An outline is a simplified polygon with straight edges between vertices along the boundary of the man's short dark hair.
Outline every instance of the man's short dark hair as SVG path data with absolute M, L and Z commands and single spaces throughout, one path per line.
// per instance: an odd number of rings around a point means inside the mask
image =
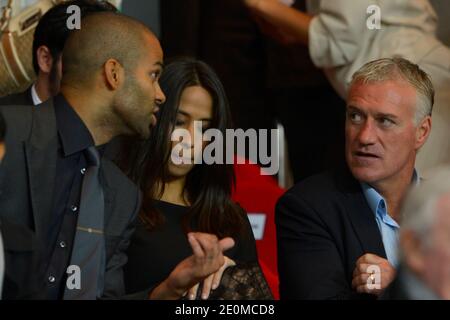
M 33 45 L 33 66 L 37 75 L 40 71 L 37 59 L 37 49 L 42 46 L 48 47 L 53 58 L 56 59 L 62 52 L 66 41 L 71 31 L 67 27 L 67 19 L 71 16 L 67 12 L 67 8 L 72 5 L 77 5 L 80 9 L 82 19 L 90 13 L 101 12 L 117 12 L 117 9 L 113 5 L 106 1 L 94 0 L 74 0 L 61 3 L 52 8 L 41 18 L 35 31 Z
M 153 32 L 145 25 L 140 21 L 119 13 L 109 12 L 98 12 L 91 14 L 82 20 L 80 30 L 75 30 L 70 35 L 66 43 L 62 56 L 62 86 L 66 85 L 75 86 L 86 86 L 90 87 L 91 83 L 90 81 L 96 77 L 96 73 L 100 71 L 109 59 L 116 59 L 120 64 L 128 74 L 134 73 L 139 63 L 143 59 L 147 59 L 147 53 L 150 45 L 148 43 L 150 38 L 156 40 L 155 46 L 159 46 L 159 42 Z

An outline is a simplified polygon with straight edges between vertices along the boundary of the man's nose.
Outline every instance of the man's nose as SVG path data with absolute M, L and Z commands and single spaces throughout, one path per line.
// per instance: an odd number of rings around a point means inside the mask
M 155 97 L 156 103 L 158 106 L 163 104 L 166 100 L 166 97 L 159 84 L 159 82 L 156 87 L 156 93 Z
M 364 145 L 368 145 L 372 144 L 376 142 L 376 128 L 373 122 L 374 121 L 369 119 L 363 123 L 360 127 L 360 129 L 358 135 L 358 139 L 359 143 Z

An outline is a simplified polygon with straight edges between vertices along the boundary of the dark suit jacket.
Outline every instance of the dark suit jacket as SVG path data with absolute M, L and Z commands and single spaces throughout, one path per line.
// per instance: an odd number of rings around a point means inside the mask
M 42 260 L 42 246 L 30 229 L 22 225 L 17 225 L 4 220 L 0 220 L 0 229 L 4 246 L 5 254 L 5 274 L 2 298 L 6 300 L 16 300 L 43 299 L 45 290 L 44 275 L 44 264 Z
M 328 173 L 314 176 L 300 183 L 286 193 L 279 201 L 276 208 L 276 222 L 278 245 L 278 256 L 280 283 L 280 295 L 282 299 L 353 299 L 371 297 L 367 295 L 360 295 L 353 291 L 351 285 L 353 273 L 357 259 L 368 252 L 386 258 L 384 247 L 374 214 L 369 207 L 358 182 L 346 170 L 336 174 Z
M 19 93 L 6 96 L 0 98 L 0 106 L 17 105 L 25 105 L 32 106 L 34 105 L 31 92 L 31 87 L 29 87 L 26 91 Z
M 50 223 L 54 189 L 58 187 L 55 182 L 58 138 L 53 103 L 52 98 L 37 108 L 7 106 L 0 109 L 7 123 L 6 148 L 7 152 L 2 164 L 2 174 L 0 188 L 0 215 L 14 223 L 26 226 L 34 230 L 38 239 L 43 240 L 47 234 Z M 105 224 L 106 260 L 104 298 L 120 298 L 124 293 L 123 273 L 122 269 L 127 260 L 125 252 L 134 229 L 137 215 L 140 208 L 140 193 L 137 187 L 109 160 L 102 158 L 100 177 L 104 189 L 105 203 Z

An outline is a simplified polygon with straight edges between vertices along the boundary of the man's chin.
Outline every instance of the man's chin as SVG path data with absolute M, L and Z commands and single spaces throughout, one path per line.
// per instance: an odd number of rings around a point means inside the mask
M 379 180 L 381 175 L 378 173 L 376 169 L 369 167 L 354 167 L 350 166 L 350 170 L 355 179 L 361 182 L 369 183 L 370 184 L 375 182 Z
M 150 127 L 146 128 L 145 127 L 139 128 L 131 128 L 129 127 L 127 131 L 123 134 L 130 137 L 136 137 L 134 138 L 145 140 L 149 138 L 150 137 L 151 129 Z

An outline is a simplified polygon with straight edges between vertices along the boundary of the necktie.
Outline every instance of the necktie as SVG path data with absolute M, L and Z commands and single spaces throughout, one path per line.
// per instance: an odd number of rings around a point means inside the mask
M 103 291 L 103 280 L 105 269 L 105 245 L 103 229 L 104 229 L 104 196 L 102 187 L 99 180 L 100 156 L 95 147 L 91 147 L 85 150 L 88 166 L 83 179 L 80 202 L 80 207 L 74 244 L 72 251 L 71 266 L 79 267 L 81 277 L 80 278 L 81 286 L 76 288 L 69 288 L 69 282 L 65 289 L 64 300 L 93 300 L 101 296 Z

